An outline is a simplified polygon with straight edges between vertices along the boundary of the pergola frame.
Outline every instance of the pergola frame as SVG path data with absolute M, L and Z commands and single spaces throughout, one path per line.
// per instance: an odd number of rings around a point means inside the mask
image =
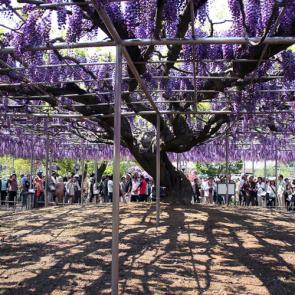
M 159 213 L 160 209 L 160 118 L 162 114 L 226 114 L 231 115 L 233 111 L 186 111 L 182 112 L 176 111 L 160 111 L 157 106 L 157 103 L 165 103 L 160 101 L 155 102 L 152 97 L 151 93 L 165 91 L 160 89 L 149 91 L 137 70 L 136 65 L 139 62 L 133 62 L 126 48 L 130 46 L 165 45 L 190 45 L 194 46 L 202 44 L 244 44 L 257 43 L 261 42 L 266 47 L 271 44 L 290 45 L 295 44 L 295 37 L 267 37 L 264 39 L 260 38 L 228 37 L 213 37 L 197 38 L 193 35 L 191 39 L 182 38 L 176 39 L 161 39 L 157 40 L 151 39 L 121 39 L 110 18 L 102 5 L 93 0 L 86 3 L 57 3 L 45 4 L 38 0 L 34 1 L 37 6 L 35 8 L 48 9 L 58 8 L 62 6 L 81 5 L 93 5 L 104 24 L 112 36 L 112 40 L 87 42 L 70 43 L 58 43 L 48 46 L 27 47 L 26 51 L 37 51 L 58 50 L 80 48 L 92 48 L 116 46 L 116 63 L 108 63 L 116 66 L 115 76 L 114 101 L 114 113 L 106 115 L 101 114 L 96 114 L 92 116 L 83 116 L 82 114 L 66 113 L 59 113 L 51 114 L 38 112 L 34 112 L 30 114 L 18 113 L 8 113 L 7 116 L 27 116 L 45 118 L 58 118 L 87 119 L 92 117 L 101 118 L 114 117 L 114 191 L 113 202 L 112 261 L 112 295 L 118 294 L 119 268 L 119 182 L 120 178 L 119 172 L 120 160 L 121 116 L 154 115 L 157 117 L 156 130 L 156 188 L 157 226 L 159 225 L 160 217 Z M 136 112 L 126 112 L 121 114 L 121 95 L 128 92 L 122 91 L 121 85 L 124 78 L 122 75 L 123 55 L 127 64 L 143 93 L 152 107 L 154 111 Z M 195 67 L 196 61 L 194 56 L 192 61 L 194 70 L 192 76 L 185 79 L 194 79 L 194 87 L 196 79 L 239 79 L 239 77 L 221 77 L 197 76 L 195 72 Z M 13 47 L 0 48 L 0 53 L 13 53 L 16 49 Z M 265 49 L 258 60 L 236 60 L 243 62 L 254 62 L 262 63 Z M 226 139 L 226 151 L 227 173 L 228 176 L 228 133 Z M 73 64 L 40 66 L 40 68 L 64 66 L 80 66 Z M 16 66 L 16 68 L 2 69 L 0 72 L 15 70 L 15 71 L 24 69 Z M 23 83 L 24 85 L 42 85 L 43 83 L 34 82 L 32 83 Z M 192 92 L 196 94 L 196 88 L 180 92 Z M 48 172 L 48 156 L 46 159 L 46 175 Z M 272 90 L 269 92 L 285 92 L 281 89 Z M 272 113 L 290 113 L 290 111 L 277 111 Z M 265 115 L 266 111 L 254 113 L 258 115 Z M 79 65 L 97 65 L 106 63 L 81 64 Z M 80 83 L 91 82 L 91 80 L 81 80 Z M 51 84 L 61 83 L 69 81 L 59 82 L 51 82 Z M 0 87 L 5 87 L 5 84 L 1 82 Z M 22 83 L 14 83 L 16 87 Z M 295 90 L 285 90 L 292 93 Z M 202 90 L 198 90 L 197 93 L 202 93 Z M 272 79 L 282 78 L 277 76 Z M 4 11 L 7 9 L 1 9 L 0 11 Z M 10 97 L 16 99 L 20 97 Z M 10 106 L 15 108 L 20 106 Z M 229 62 L 227 59 L 222 61 Z M 166 64 L 171 61 L 165 61 Z M 164 76 L 157 78 L 166 78 Z M 263 77 L 269 79 L 272 77 Z M 119 2 L 115 0 L 111 2 Z M 17 10 L 20 8 L 12 8 Z
M 195 39 L 177 38 L 179 39 L 162 39 L 158 40 L 148 39 L 129 39 L 121 40 L 121 45 L 124 47 L 134 46 L 161 45 L 189 45 L 212 44 L 224 44 L 247 45 L 253 43 L 258 43 L 262 40 L 262 44 L 275 45 L 293 45 L 295 42 L 295 37 L 268 37 L 264 39 L 257 37 L 250 38 L 238 37 L 199 37 Z M 94 41 L 71 43 L 64 43 L 60 42 L 49 46 L 36 46 L 28 47 L 25 51 L 40 51 L 70 49 L 81 48 L 85 49 L 87 48 L 108 47 L 112 47 L 117 45 L 116 41 L 109 41 Z M 1 53 L 13 53 L 16 49 L 13 47 L 6 47 L 1 49 Z

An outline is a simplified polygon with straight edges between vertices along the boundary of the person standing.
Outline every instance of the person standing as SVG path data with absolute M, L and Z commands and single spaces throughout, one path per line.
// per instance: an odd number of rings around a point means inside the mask
M 107 200 L 108 202 L 112 202 L 113 198 L 113 177 L 114 176 L 110 175 L 107 183 L 108 192 L 108 196 Z
M 39 207 L 40 203 L 44 201 L 44 184 L 43 175 L 41 171 L 39 171 L 34 179 L 34 183 L 35 193 L 35 199 L 34 206 L 35 208 Z
M 246 187 L 246 193 L 247 191 L 246 200 L 246 205 L 249 206 L 251 202 L 252 207 L 253 206 L 255 205 L 255 200 L 257 195 L 256 194 L 256 183 L 253 176 L 249 176 L 248 181 Z
M 18 185 L 15 172 L 13 173 L 8 181 L 8 203 L 9 207 L 13 207 L 15 204 L 15 200 L 17 195 Z
M 146 181 L 143 175 L 141 175 L 140 178 L 140 182 L 138 188 L 138 192 L 139 196 L 138 198 L 140 202 L 147 201 L 146 193 L 146 189 L 147 185 Z
M 89 183 L 89 201 L 92 202 L 94 198 L 94 189 L 96 189 L 95 186 L 95 175 L 93 172 L 90 176 Z
M 127 203 L 125 196 L 125 189 L 126 183 L 126 179 L 123 175 L 123 177 L 121 177 L 120 186 L 120 194 L 121 198 L 124 203 Z
M 215 185 L 213 177 L 209 177 L 208 182 L 208 198 L 209 204 L 213 204 L 213 199 L 215 187 Z
M 150 180 L 147 176 L 145 179 L 147 185 L 146 186 L 146 191 L 145 193 L 146 201 L 150 200 L 149 199 L 149 198 L 151 191 L 151 185 Z
M 21 179 L 21 195 L 22 205 L 25 206 L 26 206 L 27 202 L 28 191 L 30 187 L 30 175 L 23 175 Z
M 82 186 L 81 181 L 81 177 L 77 174 L 75 175 L 74 176 L 74 187 L 75 191 L 74 198 L 74 203 L 80 203 L 81 201 L 81 191 L 82 193 L 81 186 Z
M 79 183 L 76 178 L 77 177 L 71 176 L 70 180 L 67 182 L 66 187 L 66 203 L 74 203 L 78 200 L 76 200 L 77 192 L 79 192 L 81 190 L 79 184 Z
M 8 183 L 7 178 L 4 178 L 4 176 L 1 180 L 1 205 L 5 205 L 7 194 Z
M 90 185 L 90 181 L 88 177 L 86 172 L 85 171 L 82 187 L 82 200 L 87 200 L 89 195 Z
M 108 200 L 108 183 L 109 177 L 108 175 L 104 177 L 103 176 L 101 183 L 101 193 L 103 200 L 103 202 L 107 202 Z
M 274 180 L 270 180 L 268 184 L 266 186 L 266 206 L 269 207 L 275 207 L 276 203 L 276 184 Z
M 132 182 L 131 175 L 129 174 L 126 175 L 125 188 L 125 196 L 126 202 L 130 201 L 131 195 L 132 186 Z
M 242 205 L 246 205 L 246 189 L 245 191 L 247 179 L 245 175 L 243 175 L 240 180 L 239 185 L 239 194 L 238 192 L 239 199 L 239 203 L 240 207 Z
M 56 187 L 55 194 L 55 200 L 56 204 L 62 204 L 64 200 L 64 196 L 65 188 L 64 182 L 62 177 L 58 177 L 57 180 L 57 182 L 55 186 Z
M 200 203 L 200 189 L 198 181 L 198 180 L 197 176 L 196 179 L 195 177 L 192 184 L 193 192 L 193 199 L 194 203 Z
M 201 200 L 200 202 L 203 204 L 207 204 L 206 203 L 205 191 L 207 187 L 207 182 L 205 178 L 201 178 L 200 196 Z
M 132 179 L 132 183 L 131 196 L 131 202 L 137 202 L 138 200 L 138 189 L 140 184 L 140 180 L 139 180 L 137 172 L 135 172 Z
M 262 177 L 258 177 L 258 180 L 256 184 L 257 198 L 257 200 L 258 206 L 262 206 L 263 204 L 264 199 L 265 201 L 266 191 L 266 186 L 264 181 L 263 183 Z
M 209 177 L 207 181 L 205 183 L 203 187 L 204 195 L 205 201 L 206 199 L 206 204 L 213 204 L 214 185 L 214 181 L 212 177 Z
M 54 171 L 51 176 L 48 179 L 47 189 L 48 199 L 49 202 L 54 202 L 55 200 L 56 185 L 57 181 L 56 178 L 56 174 Z
M 279 175 L 277 186 L 277 194 L 278 204 L 279 208 L 285 208 L 285 195 L 284 195 L 286 187 L 286 181 L 285 183 L 283 175 Z

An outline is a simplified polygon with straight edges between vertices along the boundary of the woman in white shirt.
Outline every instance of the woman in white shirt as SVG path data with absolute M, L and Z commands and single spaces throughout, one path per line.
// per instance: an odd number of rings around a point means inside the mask
M 258 177 L 258 180 L 256 184 L 257 198 L 258 206 L 262 206 L 263 204 L 263 200 L 265 199 L 266 193 L 266 187 L 265 182 L 262 181 L 262 177 Z
M 277 193 L 278 199 L 278 204 L 279 208 L 285 208 L 285 197 L 284 195 L 286 187 L 286 184 L 284 180 L 283 175 L 280 175 L 278 179 Z
M 203 188 L 204 192 L 204 196 L 206 200 L 206 203 L 209 204 L 213 204 L 214 187 L 214 182 L 212 177 L 209 177 L 207 183 L 206 181 Z
M 113 198 L 113 177 L 112 175 L 108 177 L 110 178 L 109 179 L 107 183 L 108 193 L 108 197 L 107 201 L 110 202 L 112 202 Z

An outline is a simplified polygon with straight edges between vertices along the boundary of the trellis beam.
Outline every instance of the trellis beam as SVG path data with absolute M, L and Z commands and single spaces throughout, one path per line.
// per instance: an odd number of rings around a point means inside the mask
M 184 114 L 199 115 L 222 115 L 220 114 L 227 115 L 260 115 L 281 114 L 294 114 L 294 112 L 290 110 L 266 111 L 261 111 L 251 112 L 245 111 L 237 112 L 233 112 L 229 110 L 224 110 L 220 111 L 158 111 L 162 115 Z M 42 113 L 22 113 L 13 112 L 9 113 L 5 113 L 5 116 L 11 116 L 15 117 L 24 116 L 31 117 L 48 118 L 46 117 L 53 118 L 69 118 L 76 119 L 99 118 L 107 118 L 115 116 L 113 113 L 107 114 L 96 114 L 88 116 L 83 115 L 79 113 L 70 114 L 68 113 L 58 113 L 54 114 Z M 155 115 L 158 113 L 155 111 L 141 111 L 139 112 L 124 112 L 120 115 L 128 117 L 133 117 L 139 115 Z
M 125 47 L 134 46 L 145 46 L 152 45 L 156 46 L 165 45 L 190 45 L 213 44 L 217 44 L 250 45 L 250 43 L 259 43 L 262 39 L 259 37 L 248 38 L 240 37 L 200 37 L 202 38 L 190 39 L 183 38 L 173 39 L 161 39 L 157 40 L 149 39 L 129 39 L 121 40 L 120 44 Z M 62 42 L 50 45 L 38 46 L 31 46 L 26 48 L 25 51 L 36 51 L 59 50 L 63 49 L 86 48 L 90 48 L 105 47 L 114 46 L 118 43 L 117 39 L 116 41 L 107 40 L 105 41 L 94 41 L 71 43 Z M 275 45 L 291 45 L 295 44 L 295 37 L 266 37 L 262 42 L 262 44 Z M 16 48 L 11 46 L 0 49 L 0 54 L 7 53 L 12 53 L 16 51 Z

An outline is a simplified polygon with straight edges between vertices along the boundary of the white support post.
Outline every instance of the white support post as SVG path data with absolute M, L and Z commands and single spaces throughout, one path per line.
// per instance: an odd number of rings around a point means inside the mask
M 113 172 L 113 193 L 112 216 L 112 295 L 117 295 L 119 291 L 118 289 L 119 279 L 119 204 L 120 168 L 120 152 L 121 130 L 121 105 L 122 83 L 122 46 L 117 44 L 116 51 L 116 61 L 115 84 L 114 94 L 115 100 L 115 105 L 114 109 L 115 113 L 114 120 L 114 149 Z
M 275 156 L 275 171 L 276 187 L 276 193 L 275 191 L 276 199 L 276 206 L 274 207 L 278 207 L 279 206 L 278 199 L 278 152 L 276 147 Z
M 82 167 L 81 172 L 82 170 L 81 174 L 82 172 L 81 183 L 81 197 L 80 195 L 81 199 L 81 203 L 80 201 L 82 208 L 83 206 L 83 186 L 84 180 L 85 166 L 85 162 L 83 159 L 81 162 Z
M 156 227 L 158 228 L 160 221 L 160 115 L 157 115 L 156 137 Z
M 45 125 L 46 139 L 46 148 L 45 171 L 45 191 L 44 189 L 45 194 L 44 199 L 45 203 L 45 207 L 49 206 L 48 205 L 48 179 L 49 175 L 48 171 L 49 157 L 49 137 L 48 124 L 48 120 L 47 120 Z
M 228 206 L 229 204 L 229 196 L 228 192 L 229 176 L 229 158 L 228 154 L 229 146 L 229 136 L 228 131 L 227 129 L 226 136 L 226 148 L 225 152 L 226 160 L 226 202 Z
M 97 185 L 98 169 L 98 163 L 96 159 L 94 162 L 94 169 L 95 173 L 94 171 L 95 177 L 94 186 L 93 191 L 97 191 Z M 95 203 L 99 202 L 98 201 L 98 199 L 97 201 L 98 196 L 96 196 Z
M 33 173 L 34 157 L 34 149 L 33 142 L 32 140 L 31 151 L 30 167 L 30 189 L 32 189 L 33 185 Z

